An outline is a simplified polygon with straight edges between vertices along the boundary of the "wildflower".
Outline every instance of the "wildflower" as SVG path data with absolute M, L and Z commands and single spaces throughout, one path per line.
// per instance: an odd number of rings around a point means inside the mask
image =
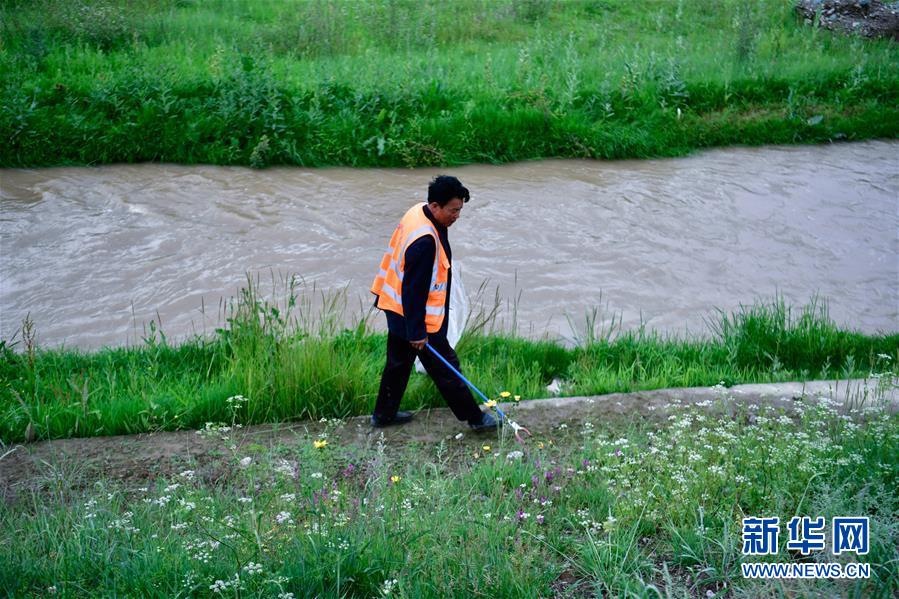
M 491 446 L 489 445 L 484 445 L 482 448 L 482 449 L 485 453 L 489 453 L 491 450 Z
M 530 516 L 530 514 L 521 510 L 520 509 L 517 513 L 517 517 L 519 521 L 527 520 Z
M 614 528 L 617 521 L 615 517 L 610 514 L 602 525 L 603 529 L 608 531 Z
M 538 442 L 537 446 L 538 446 L 539 449 L 544 449 L 545 446 L 543 442 Z
M 250 562 L 242 569 L 247 573 L 252 575 L 262 573 L 262 565 L 254 562 Z
M 248 497 L 239 497 L 238 500 L 241 503 L 250 503 L 253 501 L 252 498 Z
M 280 474 L 294 478 L 296 478 L 297 474 L 295 469 L 291 463 L 288 460 L 281 458 L 275 466 L 274 470 Z
M 322 479 L 323 477 L 323 473 L 319 472 L 315 472 L 310 475 L 312 479 Z
M 283 593 L 279 593 L 278 598 L 279 599 L 295 599 L 294 593 L 290 592 L 281 592 Z
M 296 494 L 292 493 L 286 493 L 281 495 L 280 494 L 280 499 L 286 502 L 291 502 L 295 501 L 296 497 Z
M 315 449 L 321 449 L 327 446 L 328 442 L 326 440 L 322 439 L 318 439 L 313 442 L 313 445 Z
M 522 451 L 521 451 L 515 450 L 517 451 L 512 451 L 507 454 L 507 459 L 510 460 L 514 460 L 521 459 L 524 455 Z
M 50 586 L 47 590 L 49 594 L 56 594 L 57 592 L 57 588 L 54 584 L 54 586 Z
M 386 596 L 392 594 L 394 587 L 398 584 L 398 580 L 394 578 L 395 579 L 389 579 L 384 581 L 381 590 L 381 595 Z
M 541 514 L 539 514 L 536 516 L 536 520 L 537 524 L 542 525 L 543 525 L 545 521 L 545 517 Z
M 210 585 L 209 589 L 215 593 L 221 593 L 228 589 L 230 585 L 226 582 L 221 580 L 215 580 L 214 584 Z
M 496 400 L 490 400 L 485 403 L 485 405 L 489 408 L 494 408 L 498 405 L 497 404 Z
M 521 396 L 519 395 L 515 395 L 513 398 L 514 401 L 516 402 L 520 402 L 521 398 Z
M 511 393 L 507 391 L 503 391 L 500 393 L 500 397 L 503 398 L 507 398 L 511 396 Z
M 397 484 L 399 481 L 400 483 L 401 477 L 398 475 L 393 475 L 390 477 L 390 481 L 394 484 Z
M 190 480 L 194 479 L 195 471 L 191 470 L 185 470 L 178 475 L 181 476 Z
M 294 524 L 290 513 L 286 511 L 280 511 L 276 516 L 276 520 L 278 524 L 283 524 L 285 523 L 290 524 Z
M 243 458 L 242 458 L 239 463 L 242 468 L 246 468 L 250 465 L 252 461 L 252 457 L 248 456 Z

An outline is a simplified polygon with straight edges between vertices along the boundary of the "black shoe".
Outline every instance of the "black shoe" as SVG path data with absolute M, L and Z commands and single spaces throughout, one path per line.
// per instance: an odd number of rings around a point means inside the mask
M 392 418 L 383 418 L 373 415 L 371 417 L 371 426 L 378 428 L 394 425 L 398 425 L 407 423 L 413 419 L 413 413 L 406 411 L 400 411 Z
M 494 431 L 502 425 L 502 421 L 495 418 L 489 413 L 483 413 L 480 422 L 472 423 L 474 422 L 469 421 L 469 425 L 472 430 L 479 431 Z

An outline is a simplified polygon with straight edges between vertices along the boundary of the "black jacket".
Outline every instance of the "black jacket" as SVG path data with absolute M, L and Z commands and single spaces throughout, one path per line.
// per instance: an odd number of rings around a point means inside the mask
M 389 332 L 408 340 L 420 340 L 428 336 L 424 322 L 426 305 L 433 269 L 436 247 L 432 236 L 424 235 L 415 241 L 406 249 L 402 290 L 402 300 L 405 317 L 385 309 Z M 447 228 L 437 223 L 427 205 L 422 208 L 425 215 L 435 226 L 448 260 L 452 259 L 451 248 L 448 241 Z M 436 335 L 446 335 L 449 311 L 452 276 L 452 268 L 448 273 L 445 309 L 445 317 L 440 331 Z

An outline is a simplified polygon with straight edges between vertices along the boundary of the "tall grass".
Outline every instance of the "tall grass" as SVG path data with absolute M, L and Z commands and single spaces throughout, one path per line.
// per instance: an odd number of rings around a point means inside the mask
M 790 0 L 724 1 L 711 10 L 705 0 L 579 0 L 459 0 L 449 4 L 433 0 L 293 0 L 284 2 L 157 0 L 143 4 L 116 0 L 13 0 L 0 7 L 0 131 L 8 141 L 0 149 L 0 166 L 20 166 L 148 161 L 192 163 L 396 166 L 497 162 L 554 156 L 607 158 L 670 156 L 713 145 L 811 142 L 896 136 L 899 131 L 899 52 L 893 42 L 842 36 L 808 27 L 793 15 Z
M 17 341 L 0 341 L 0 438 L 6 443 L 25 440 L 203 428 L 206 422 L 236 421 L 244 424 L 364 414 L 372 409 L 384 360 L 385 335 L 371 332 L 365 315 L 347 328 L 345 295 L 301 294 L 292 278 L 269 299 L 259 294 L 259 281 L 250 280 L 228 307 L 224 325 L 209 337 L 195 337 L 175 346 L 152 324 L 141 345 L 90 352 L 34 347 L 31 327 L 26 323 L 23 351 L 14 351 Z M 815 300 L 797 312 L 778 299 L 743 307 L 734 314 L 719 313 L 713 336 L 687 339 L 668 337 L 643 329 L 596 336 L 577 348 L 566 348 L 551 341 L 528 340 L 490 329 L 496 310 L 477 316 L 457 347 L 466 375 L 489 395 L 509 389 L 527 399 L 547 396 L 546 386 L 558 378 L 566 396 L 673 387 L 866 376 L 899 361 L 899 334 L 868 335 L 839 329 L 828 317 L 825 303 Z M 429 377 L 412 376 L 403 405 L 413 409 L 443 405 Z M 239 395 L 253 399 L 234 412 L 227 399 Z

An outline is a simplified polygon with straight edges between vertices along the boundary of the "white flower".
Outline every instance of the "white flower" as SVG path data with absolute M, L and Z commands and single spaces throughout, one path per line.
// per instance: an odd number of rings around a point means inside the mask
M 389 596 L 393 591 L 394 587 L 398 584 L 398 580 L 394 578 L 395 579 L 389 579 L 384 581 L 382 585 L 381 592 L 383 596 Z
M 249 574 L 252 575 L 258 574 L 262 572 L 262 565 L 254 562 L 250 562 L 242 569 Z
M 510 460 L 514 460 L 521 459 L 524 455 L 522 451 L 517 450 L 513 451 L 512 451 L 507 454 L 507 459 Z
M 191 470 L 185 470 L 178 475 L 180 476 L 191 480 L 193 479 L 195 475 L 195 471 Z
M 319 472 L 316 472 L 311 474 L 311 478 L 316 479 L 322 479 L 323 477 L 323 473 Z
M 290 493 L 286 493 L 279 496 L 282 501 L 291 502 L 295 501 L 296 497 L 296 494 Z
M 238 500 L 241 503 L 250 503 L 254 500 L 252 498 L 248 497 L 239 497 Z
M 294 594 L 291 592 L 281 592 L 283 593 L 279 593 L 278 598 L 279 599 L 294 599 Z
M 215 593 L 221 593 L 228 589 L 230 583 L 220 580 L 217 580 L 208 588 Z
M 290 513 L 286 511 L 282 511 L 276 515 L 276 520 L 280 525 L 285 523 L 290 524 L 294 524 Z
M 296 470 L 290 462 L 283 458 L 275 465 L 274 470 L 280 474 L 294 478 L 297 476 Z

